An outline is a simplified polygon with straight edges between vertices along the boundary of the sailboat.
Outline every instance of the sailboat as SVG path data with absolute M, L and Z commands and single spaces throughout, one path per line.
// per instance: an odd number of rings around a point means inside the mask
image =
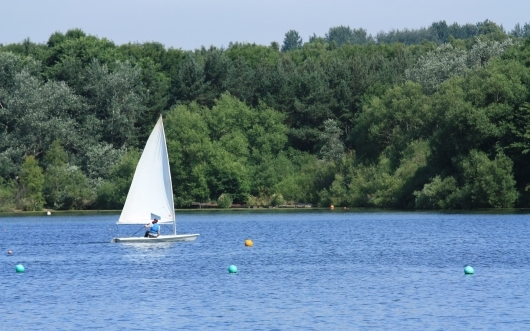
M 165 242 L 194 241 L 200 234 L 177 234 L 172 184 L 165 136 L 163 124 L 161 115 L 148 139 L 139 161 L 123 208 L 119 219 L 116 224 L 120 225 L 149 224 L 155 217 L 159 224 L 173 224 L 173 233 L 152 238 L 134 236 L 113 238 L 111 242 L 120 243 L 146 243 Z

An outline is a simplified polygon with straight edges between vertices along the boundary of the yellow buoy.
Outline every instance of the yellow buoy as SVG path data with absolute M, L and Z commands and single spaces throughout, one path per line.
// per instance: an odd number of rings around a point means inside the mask
M 252 240 L 248 239 L 246 240 L 245 241 L 245 246 L 252 247 L 253 245 L 253 244 Z

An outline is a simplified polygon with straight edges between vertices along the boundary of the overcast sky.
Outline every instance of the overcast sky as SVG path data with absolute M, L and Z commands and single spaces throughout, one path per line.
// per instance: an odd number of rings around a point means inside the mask
M 168 47 L 190 50 L 204 46 L 228 46 L 229 42 L 247 42 L 268 45 L 273 41 L 283 43 L 285 33 L 291 29 L 297 30 L 306 42 L 312 34 L 324 36 L 331 26 L 346 25 L 355 28 L 363 28 L 373 35 L 380 31 L 388 31 L 392 29 L 416 29 L 429 26 L 432 22 L 444 20 L 449 24 L 456 23 L 460 24 L 481 22 L 488 19 L 504 26 L 505 30 L 510 31 L 518 23 L 530 22 L 530 0 L 382 0 L 257 0 L 89 0 L 0 0 L 0 43 L 5 44 L 19 42 L 28 37 L 35 42 L 46 42 L 51 34 L 57 31 L 65 32 L 72 28 L 80 28 L 88 34 L 107 38 L 118 44 L 133 42 L 157 41 Z

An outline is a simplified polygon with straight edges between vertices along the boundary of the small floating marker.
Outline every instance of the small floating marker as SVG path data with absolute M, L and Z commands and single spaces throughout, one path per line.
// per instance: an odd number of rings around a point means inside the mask
M 234 265 L 230 265 L 228 268 L 229 273 L 237 273 L 237 267 Z
M 8 250 L 7 253 L 8 255 L 12 255 L 13 254 L 12 250 Z
M 50 210 L 49 212 L 48 210 L 47 215 L 50 216 L 51 214 Z
M 17 273 L 23 273 L 25 270 L 24 266 L 20 264 L 16 265 L 15 269 Z
M 246 241 L 245 239 L 245 246 L 252 247 L 253 245 L 253 243 L 251 239 L 247 239 Z
M 334 209 L 334 205 L 330 205 L 330 209 L 333 210 Z
M 470 275 L 474 274 L 474 270 L 473 267 L 472 267 L 468 265 L 466 267 L 465 265 L 464 272 L 466 275 Z

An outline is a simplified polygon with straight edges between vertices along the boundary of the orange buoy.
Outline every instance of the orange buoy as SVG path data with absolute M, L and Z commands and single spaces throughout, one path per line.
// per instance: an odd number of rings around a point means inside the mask
M 246 240 L 245 241 L 245 246 L 252 247 L 253 245 L 253 244 L 252 240 L 248 239 Z

